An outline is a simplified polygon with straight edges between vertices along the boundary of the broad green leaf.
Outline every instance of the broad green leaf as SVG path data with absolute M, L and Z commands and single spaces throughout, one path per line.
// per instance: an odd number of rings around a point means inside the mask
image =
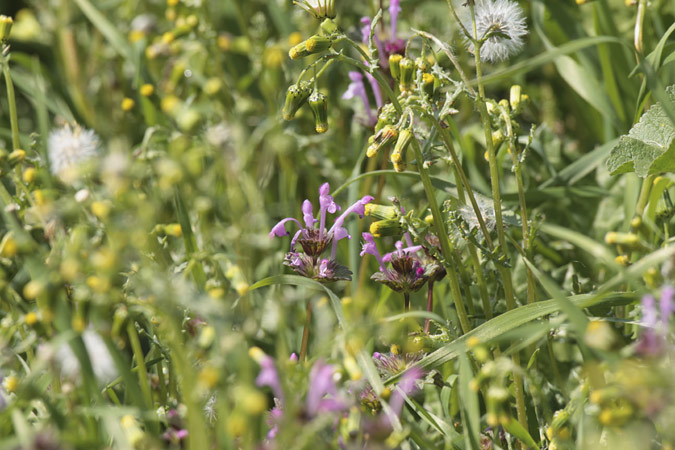
M 672 144 L 675 139 L 675 129 L 662 105 L 658 102 L 646 112 L 628 134 L 621 137 L 617 145 L 613 148 L 607 163 L 607 167 L 612 175 L 631 172 L 635 172 L 639 177 L 645 177 L 652 174 L 675 171 L 675 149 Z M 671 103 L 675 103 L 675 86 L 671 86 L 666 89 L 667 96 Z

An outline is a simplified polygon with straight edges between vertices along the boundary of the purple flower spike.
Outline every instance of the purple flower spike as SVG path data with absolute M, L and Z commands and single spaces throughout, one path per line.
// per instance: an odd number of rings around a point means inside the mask
M 265 355 L 260 362 L 261 370 L 256 380 L 256 385 L 260 387 L 267 386 L 271 388 L 276 398 L 283 399 L 283 392 L 278 373 L 275 366 L 274 359 L 267 355 Z
M 393 290 L 397 292 L 402 292 L 406 294 L 419 290 L 435 273 L 437 265 L 433 263 L 425 264 L 414 254 L 423 248 L 420 246 L 415 246 L 404 248 L 402 243 L 399 240 L 396 244 L 397 250 L 382 257 L 377 259 L 380 264 L 380 270 L 372 275 L 371 279 L 375 281 L 386 285 Z M 372 236 L 368 233 L 363 234 L 366 243 L 363 247 L 362 256 L 366 253 L 379 255 Z M 384 268 L 386 262 L 391 262 L 391 269 Z

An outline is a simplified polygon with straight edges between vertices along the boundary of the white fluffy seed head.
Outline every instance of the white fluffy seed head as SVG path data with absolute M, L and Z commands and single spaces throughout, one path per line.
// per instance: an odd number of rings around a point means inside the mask
M 479 40 L 488 33 L 493 34 L 483 44 L 480 49 L 481 61 L 497 62 L 505 60 L 513 56 L 521 50 L 524 43 L 523 39 L 527 34 L 527 25 L 523 10 L 516 1 L 506 0 L 477 0 L 475 5 L 476 29 Z M 470 14 L 467 14 L 463 21 L 470 33 L 473 29 Z M 468 51 L 474 52 L 473 44 L 467 41 Z
M 48 153 L 50 165 L 50 169 L 52 173 L 63 178 L 66 173 L 71 171 L 84 162 L 99 155 L 100 142 L 99 138 L 94 131 L 90 130 L 84 129 L 77 124 L 71 125 L 67 124 L 61 128 L 51 131 L 48 138 Z

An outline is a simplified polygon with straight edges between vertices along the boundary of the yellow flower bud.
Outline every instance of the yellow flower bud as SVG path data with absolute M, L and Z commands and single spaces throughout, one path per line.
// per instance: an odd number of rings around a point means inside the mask
M 121 103 L 121 108 L 125 111 L 129 111 L 133 109 L 135 105 L 135 101 L 132 99 L 127 97 L 126 99 L 125 97 Z
M 143 84 L 140 89 L 140 91 L 141 95 L 145 97 L 149 97 L 153 95 L 155 89 L 153 85 L 151 84 Z

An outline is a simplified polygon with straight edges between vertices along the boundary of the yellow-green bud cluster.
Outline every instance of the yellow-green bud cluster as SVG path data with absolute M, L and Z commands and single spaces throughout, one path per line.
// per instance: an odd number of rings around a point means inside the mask
M 391 77 L 395 80 L 399 80 L 400 76 L 400 63 L 403 58 L 403 56 L 399 54 L 393 54 L 389 56 L 389 65 Z
M 315 129 L 317 133 L 324 133 L 328 130 L 327 107 L 327 96 L 317 91 L 315 91 L 310 96 L 308 100 L 309 105 L 314 115 L 315 121 Z
M 312 92 L 312 87 L 310 82 L 305 82 L 303 81 L 289 87 L 287 91 L 285 102 L 282 112 L 283 118 L 286 120 L 292 120 L 297 112 L 308 99 Z
M 373 203 L 369 203 L 365 205 L 365 215 L 378 219 L 383 220 L 390 220 L 397 219 L 400 214 L 396 207 L 392 206 L 386 206 Z
M 329 49 L 332 45 L 332 39 L 319 35 L 315 35 L 289 49 L 289 57 L 295 60 L 314 54 L 320 53 Z
M 367 157 L 371 158 L 375 156 L 382 149 L 393 143 L 398 137 L 398 132 L 394 126 L 387 124 L 379 131 L 373 136 L 369 140 L 369 146 L 366 153 Z
M 13 23 L 13 19 L 10 17 L 4 15 L 0 15 L 0 42 L 7 40 L 9 38 L 11 30 Z
M 413 60 L 407 57 L 402 58 L 399 64 L 400 75 L 399 82 L 399 89 L 402 91 L 408 91 L 412 89 L 415 72 L 415 64 Z
M 400 236 L 404 231 L 402 226 L 399 220 L 395 219 L 389 220 L 381 220 L 374 222 L 370 225 L 369 231 L 374 237 L 395 236 Z
M 406 128 L 400 132 L 399 136 L 394 147 L 394 149 L 390 157 L 390 159 L 394 166 L 395 172 L 403 172 L 406 167 L 406 157 L 405 155 L 407 148 L 414 137 L 412 129 Z
M 399 119 L 398 114 L 393 104 L 389 103 L 383 106 L 381 111 L 378 117 L 378 122 L 376 123 L 375 130 L 376 133 L 382 129 L 386 125 L 392 125 L 396 124 Z

